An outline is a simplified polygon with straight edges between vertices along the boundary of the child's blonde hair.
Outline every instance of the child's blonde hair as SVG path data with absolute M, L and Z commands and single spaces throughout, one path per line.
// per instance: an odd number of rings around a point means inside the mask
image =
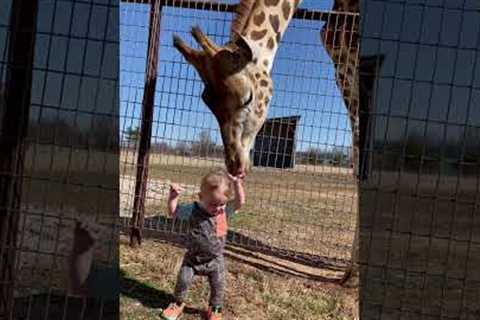
M 228 174 L 226 170 L 222 169 L 216 169 L 211 171 L 202 178 L 200 185 L 200 192 L 211 192 L 216 190 L 223 184 L 227 185 L 226 195 L 229 199 L 232 194 L 232 184 L 229 178 L 228 179 Z

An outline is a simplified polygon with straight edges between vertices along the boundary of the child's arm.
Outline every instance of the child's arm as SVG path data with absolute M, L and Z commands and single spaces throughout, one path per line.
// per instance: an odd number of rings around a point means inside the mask
M 239 177 L 234 177 L 230 175 L 229 176 L 233 184 L 234 192 L 234 204 L 233 202 L 234 207 L 233 207 L 235 211 L 239 210 L 245 203 L 245 194 L 243 186 L 243 179 Z
M 168 212 L 171 218 L 175 217 L 177 208 L 179 195 L 185 190 L 179 186 L 175 184 L 171 184 L 170 187 L 170 192 L 168 200 Z

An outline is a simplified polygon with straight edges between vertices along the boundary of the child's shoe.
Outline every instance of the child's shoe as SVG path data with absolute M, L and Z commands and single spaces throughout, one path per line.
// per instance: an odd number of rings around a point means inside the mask
M 221 309 L 220 307 L 212 307 L 210 306 L 207 311 L 206 318 L 208 320 L 222 320 L 222 316 Z
M 174 302 L 170 303 L 168 307 L 164 310 L 162 312 L 160 316 L 162 319 L 167 320 L 178 320 L 181 315 L 185 306 L 185 302 L 180 305 Z

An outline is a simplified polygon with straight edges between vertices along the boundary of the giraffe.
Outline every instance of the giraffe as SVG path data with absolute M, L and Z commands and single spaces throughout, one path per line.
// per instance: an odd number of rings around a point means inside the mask
M 192 28 L 192 34 L 202 50 L 196 50 L 186 45 L 180 37 L 174 34 L 173 41 L 174 46 L 197 71 L 205 85 L 202 95 L 202 99 L 215 116 L 219 124 L 225 153 L 225 163 L 228 171 L 233 174 L 247 174 L 249 167 L 249 153 L 254 139 L 266 119 L 269 105 L 273 92 L 273 82 L 271 78 L 271 71 L 277 49 L 284 33 L 302 0 L 241 0 L 237 7 L 237 14 L 231 26 L 230 40 L 223 46 L 219 46 L 206 36 L 199 27 Z M 321 37 L 327 52 L 332 58 L 336 71 L 337 84 L 341 89 L 350 119 L 352 131 L 352 157 L 354 176 L 358 176 L 358 104 L 358 76 L 357 72 L 358 50 L 358 20 L 356 15 L 345 17 L 336 14 L 336 19 L 329 19 L 321 31 Z M 359 12 L 358 0 L 335 0 L 333 10 L 340 11 Z M 352 256 L 352 264 L 343 277 L 342 282 L 349 278 L 356 263 L 358 231 L 356 227 Z
M 271 76 L 271 71 L 276 53 L 281 39 L 301 0 L 242 0 L 237 7 L 237 14 L 231 26 L 230 39 L 225 45 L 219 46 L 206 36 L 199 27 L 193 27 L 191 32 L 195 40 L 200 46 L 202 50 L 196 50 L 190 47 L 178 36 L 174 34 L 173 41 L 174 46 L 197 71 L 205 85 L 202 95 L 202 99 L 215 116 L 219 124 L 224 150 L 226 167 L 231 174 L 246 175 L 249 169 L 249 154 L 255 137 L 265 121 L 273 92 L 273 82 Z
M 325 49 L 332 60 L 334 65 L 337 85 L 340 90 L 349 116 L 352 136 L 352 148 L 351 159 L 353 167 L 353 175 L 355 182 L 359 182 L 360 144 L 360 122 L 359 113 L 360 101 L 359 78 L 359 35 L 358 31 L 359 27 L 359 0 L 334 0 L 332 11 L 335 14 L 329 14 L 328 19 L 320 31 L 321 41 L 324 45 Z M 345 284 L 349 279 L 358 274 L 359 232 L 358 196 L 357 198 L 357 211 L 350 263 L 340 282 L 341 284 Z

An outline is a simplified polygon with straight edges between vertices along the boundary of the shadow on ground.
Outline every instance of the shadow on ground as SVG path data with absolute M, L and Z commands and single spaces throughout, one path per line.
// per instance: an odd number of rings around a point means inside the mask
M 146 307 L 153 309 L 162 309 L 168 306 L 169 303 L 173 301 L 173 295 L 170 294 L 162 290 L 157 289 L 147 285 L 135 279 L 128 277 L 125 272 L 121 268 L 120 273 L 120 279 L 121 289 L 120 291 L 122 295 L 132 299 L 136 300 Z M 199 309 L 188 307 L 184 308 L 184 313 L 189 314 L 200 314 L 202 311 Z
M 268 245 L 256 239 L 249 237 L 238 232 L 229 231 L 225 255 L 232 260 L 247 264 L 265 272 L 276 274 L 282 276 L 292 276 L 312 281 L 317 281 L 329 283 L 339 283 L 341 274 L 346 270 L 348 262 L 344 260 L 289 250 Z M 159 240 L 184 249 L 186 227 L 180 223 L 176 223 L 173 219 L 163 216 L 152 216 L 145 218 L 143 236 L 146 238 Z M 328 274 L 327 276 L 316 274 L 312 269 L 321 271 Z M 125 227 L 129 223 L 124 223 L 122 232 L 130 231 Z

